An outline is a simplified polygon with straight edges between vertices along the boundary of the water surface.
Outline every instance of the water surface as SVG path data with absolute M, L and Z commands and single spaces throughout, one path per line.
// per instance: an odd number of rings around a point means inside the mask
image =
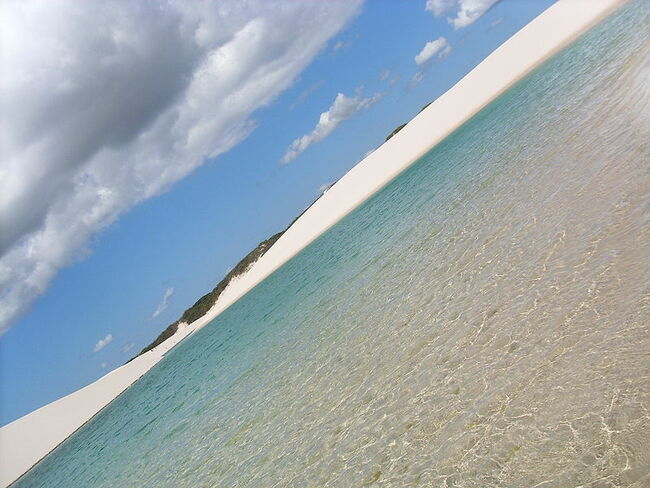
M 15 487 L 407 487 L 650 487 L 650 2 L 640 1 L 625 7 L 506 93 L 385 188 L 214 321 L 171 352 L 166 359 L 25 476 Z

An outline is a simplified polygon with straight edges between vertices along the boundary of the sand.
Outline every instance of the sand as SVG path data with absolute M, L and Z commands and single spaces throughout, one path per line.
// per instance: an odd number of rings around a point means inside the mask
M 0 486 L 7 486 L 45 456 L 156 364 L 166 352 L 188 335 L 205 325 L 393 179 L 400 173 L 507 89 L 618 7 L 625 0 L 560 0 L 504 43 L 454 86 L 414 118 L 400 132 L 354 167 L 305 212 L 266 253 L 243 275 L 228 286 L 215 305 L 204 317 L 189 325 L 184 325 L 175 335 L 153 350 L 108 374 L 90 385 L 0 428 Z
M 89 385 L 56 401 L 42 407 L 1 428 L 0 433 L 0 486 L 6 486 L 15 480 L 82 426 L 161 360 L 165 353 L 194 331 L 196 327 L 192 325 L 182 324 L 174 335 L 157 347 L 128 363 L 116 369 Z
M 506 90 L 622 4 L 625 0 L 560 0 L 510 38 L 455 85 L 409 122 L 402 130 L 356 165 L 311 206 L 252 267 L 243 277 L 224 291 L 215 305 L 206 315 L 206 324 L 370 197 Z

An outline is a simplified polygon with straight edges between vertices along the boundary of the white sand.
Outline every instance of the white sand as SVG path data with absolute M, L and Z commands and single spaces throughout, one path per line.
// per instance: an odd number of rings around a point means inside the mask
M 166 351 L 195 330 L 206 324 L 389 182 L 429 150 L 507 89 L 623 3 L 625 0 L 560 0 L 502 45 L 453 87 L 412 120 L 400 132 L 358 164 L 333 186 L 293 224 L 281 238 L 243 275 L 228 286 L 212 309 L 202 318 L 180 330 L 174 336 L 154 350 L 117 369 L 90 385 L 0 428 L 0 486 L 7 486 L 64 440 L 158 362 Z
M 106 406 L 127 388 L 155 365 L 168 351 L 197 328 L 193 325 L 181 324 L 178 331 L 170 338 L 155 348 L 130 362 L 112 371 L 93 383 L 75 392 L 45 406 L 5 426 L 0 429 L 0 485 L 4 487 L 16 479 L 51 451 Z
M 388 183 L 418 159 L 506 90 L 622 4 L 626 0 L 560 0 L 503 44 L 455 85 L 409 122 L 401 131 L 355 166 L 308 209 L 252 267 L 243 277 L 223 292 L 215 306 L 206 315 L 204 324 L 210 321 Z

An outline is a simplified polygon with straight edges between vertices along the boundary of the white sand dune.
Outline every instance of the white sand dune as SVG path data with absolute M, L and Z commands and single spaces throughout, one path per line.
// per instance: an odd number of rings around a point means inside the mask
M 292 225 L 278 241 L 243 275 L 226 288 L 215 305 L 204 317 L 185 327 L 157 348 L 114 371 L 88 386 L 0 428 L 0 486 L 7 486 L 52 450 L 158 362 L 168 350 L 189 334 L 206 324 L 384 186 L 415 161 L 511 86 L 623 3 L 625 0 L 560 0 L 508 40 L 448 91 L 412 120 L 400 132 L 358 164 L 333 186 Z
M 455 85 L 409 122 L 401 131 L 355 166 L 308 209 L 252 267 L 244 276 L 223 292 L 215 306 L 206 315 L 204 324 L 210 321 L 383 187 L 418 159 L 506 90 L 622 4 L 625 0 L 560 0 L 510 38 Z
M 93 383 L 56 401 L 42 407 L 0 429 L 0 485 L 4 487 L 10 484 L 82 426 L 161 360 L 164 354 L 195 330 L 195 326 L 182 325 L 175 334 L 157 347 L 128 363 L 112 371 Z

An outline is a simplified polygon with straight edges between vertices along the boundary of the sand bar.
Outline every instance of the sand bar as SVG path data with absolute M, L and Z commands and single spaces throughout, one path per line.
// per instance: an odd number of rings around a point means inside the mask
M 180 331 L 157 348 L 108 374 L 90 385 L 0 428 L 0 486 L 8 486 L 97 413 L 157 363 L 167 351 L 185 337 L 206 324 L 388 183 L 419 158 L 506 90 L 622 4 L 626 0 L 560 0 L 504 43 L 454 86 L 413 119 L 396 135 L 354 167 L 305 212 L 266 253 L 242 276 L 226 288 L 215 305 L 205 316 Z

